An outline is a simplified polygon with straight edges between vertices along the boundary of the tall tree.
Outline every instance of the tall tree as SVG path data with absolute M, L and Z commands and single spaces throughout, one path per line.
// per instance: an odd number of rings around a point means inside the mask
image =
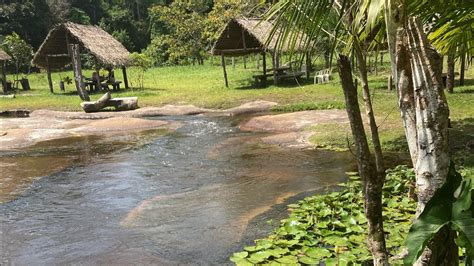
M 41 43 L 48 32 L 51 24 L 52 24 L 51 15 L 46 0 L 4 0 L 0 2 L 0 35 L 7 35 L 13 32 L 18 33 L 20 37 L 30 43 L 33 47 L 37 48 Z
M 430 45 L 425 32 L 425 27 L 434 32 L 448 32 L 451 37 L 436 39 L 436 36 L 430 35 L 434 43 L 438 42 L 437 47 L 451 47 L 445 43 L 459 44 L 462 34 L 456 33 L 461 29 L 466 29 L 469 35 L 472 30 L 472 15 L 474 10 L 468 1 L 458 0 L 443 1 L 403 0 L 376 0 L 366 1 L 344 0 L 325 1 L 307 0 L 281 0 L 272 11 L 271 16 L 277 16 L 275 28 L 284 28 L 280 33 L 280 45 L 290 39 L 294 44 L 300 35 L 296 29 L 306 33 L 311 38 L 321 33 L 321 22 L 331 14 L 330 9 L 343 9 L 346 5 L 359 10 L 358 15 L 350 25 L 354 30 L 349 32 L 353 37 L 357 37 L 356 31 L 368 36 L 379 16 L 380 12 L 384 10 L 387 38 L 390 49 L 393 76 L 396 82 L 400 109 L 412 160 L 416 174 L 417 192 L 419 199 L 417 217 L 421 214 L 434 194 L 439 191 L 448 178 L 448 166 L 449 162 L 447 126 L 449 111 L 441 83 L 440 58 Z M 457 259 L 456 246 L 453 237 L 446 226 L 436 234 L 418 263 L 430 265 L 437 265 L 445 263 L 456 263 Z M 409 17 L 422 6 L 429 6 L 422 14 L 427 27 L 423 26 L 420 21 Z M 443 13 L 450 19 L 448 29 L 438 22 Z M 379 264 L 376 250 L 372 249 L 375 264 Z M 348 12 L 337 12 L 340 18 L 344 18 Z M 472 38 L 463 42 L 471 46 Z M 311 41 L 305 41 L 306 46 L 311 46 Z M 370 197 L 372 193 L 365 192 L 365 196 Z M 368 176 L 364 182 L 371 182 Z M 456 9 L 461 5 L 461 13 Z

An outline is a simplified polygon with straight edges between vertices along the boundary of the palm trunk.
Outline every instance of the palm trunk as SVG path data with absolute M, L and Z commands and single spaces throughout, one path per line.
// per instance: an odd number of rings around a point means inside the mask
M 417 217 L 421 214 L 426 204 L 446 180 L 449 165 L 448 144 L 447 132 L 449 111 L 446 99 L 444 94 L 438 55 L 429 44 L 420 22 L 412 19 L 409 22 L 405 14 L 406 4 L 404 0 L 385 0 L 385 16 L 388 40 L 392 63 L 392 72 L 397 90 L 401 115 L 404 124 L 406 136 L 416 176 L 416 184 L 418 200 Z M 415 265 L 452 265 L 458 262 L 457 246 L 454 241 L 454 235 L 448 228 L 444 228 L 435 235 Z
M 382 206 L 382 189 L 383 183 L 380 179 L 373 159 L 370 153 L 358 103 L 357 94 L 357 90 L 353 82 L 350 63 L 346 56 L 340 55 L 338 62 L 339 73 L 345 97 L 346 107 L 356 148 L 356 153 L 359 172 L 363 182 L 364 190 L 364 204 L 365 214 L 368 221 L 368 246 L 372 254 L 374 265 L 387 265 L 388 263 L 383 227 Z
M 407 29 L 408 45 L 411 53 L 410 60 L 413 83 L 415 108 L 417 141 L 416 163 L 414 164 L 417 186 L 418 198 L 417 217 L 422 212 L 426 204 L 434 194 L 446 181 L 449 167 L 448 140 L 448 127 L 449 107 L 443 89 L 439 60 L 440 56 L 428 42 L 421 23 L 418 19 L 412 18 L 408 22 Z M 455 234 L 451 232 L 449 228 L 443 228 L 433 238 L 415 265 L 456 265 L 459 259 L 457 247 L 454 241 Z

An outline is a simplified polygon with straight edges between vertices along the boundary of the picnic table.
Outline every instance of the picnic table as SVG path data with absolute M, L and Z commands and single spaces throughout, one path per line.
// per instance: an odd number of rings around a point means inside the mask
M 97 88 L 97 84 L 96 80 L 93 79 L 95 78 L 85 78 L 86 81 L 85 82 L 86 86 L 88 86 L 90 92 L 95 91 L 98 91 L 99 89 L 103 89 L 107 91 L 109 90 L 109 85 L 113 86 L 112 87 L 112 90 L 119 90 L 120 88 L 121 81 L 111 80 L 105 77 L 101 76 L 99 78 L 100 88 Z M 95 90 L 94 89 L 95 86 Z
M 265 74 L 260 74 L 251 76 L 255 79 L 255 82 L 260 85 L 265 83 L 268 77 L 276 76 L 274 77 L 278 80 L 281 80 L 291 78 L 299 79 L 303 75 L 306 73 L 302 71 L 290 71 L 292 67 L 288 66 L 281 66 L 281 67 L 270 69 L 267 70 L 269 71 Z

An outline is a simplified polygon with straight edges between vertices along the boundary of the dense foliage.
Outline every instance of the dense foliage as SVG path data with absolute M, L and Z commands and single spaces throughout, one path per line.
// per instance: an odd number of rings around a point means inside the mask
M 1 44 L 1 48 L 7 53 L 11 56 L 12 60 L 15 65 L 16 74 L 18 74 L 21 67 L 28 68 L 32 56 L 33 50 L 31 46 L 16 33 L 14 32 L 10 35 L 6 36 Z
M 265 5 L 256 6 L 266 1 L 252 0 L 245 1 L 235 0 L 198 0 L 192 1 L 182 0 L 19 0 L 8 0 L 0 2 L 0 43 L 4 36 L 17 32 L 20 37 L 28 42 L 36 50 L 45 38 L 48 32 L 55 24 L 66 21 L 71 21 L 76 23 L 98 25 L 115 37 L 131 52 L 144 52 L 153 60 L 153 64 L 157 65 L 202 63 L 223 27 L 230 18 L 245 15 L 251 16 L 261 14 Z

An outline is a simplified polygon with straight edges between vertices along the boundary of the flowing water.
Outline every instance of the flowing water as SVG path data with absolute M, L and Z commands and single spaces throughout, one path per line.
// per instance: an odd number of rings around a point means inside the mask
M 266 221 L 282 219 L 286 213 L 284 205 L 316 191 L 321 191 L 344 180 L 344 172 L 354 168 L 350 154 L 321 151 L 294 150 L 265 145 L 259 141 L 259 134 L 240 132 L 234 125 L 234 118 L 188 117 L 159 118 L 177 120 L 184 125 L 174 133 L 152 132 L 109 140 L 102 138 L 79 138 L 43 143 L 25 151 L 0 154 L 0 160 L 3 169 L 0 180 L 4 183 L 0 195 L 4 202 L 0 206 L 0 264 L 29 265 L 73 264 L 89 265 L 102 264 L 228 264 L 228 257 L 245 244 L 250 244 L 252 239 L 265 236 L 272 226 Z M 53 169 L 55 173 L 36 179 L 45 173 L 44 169 Z

